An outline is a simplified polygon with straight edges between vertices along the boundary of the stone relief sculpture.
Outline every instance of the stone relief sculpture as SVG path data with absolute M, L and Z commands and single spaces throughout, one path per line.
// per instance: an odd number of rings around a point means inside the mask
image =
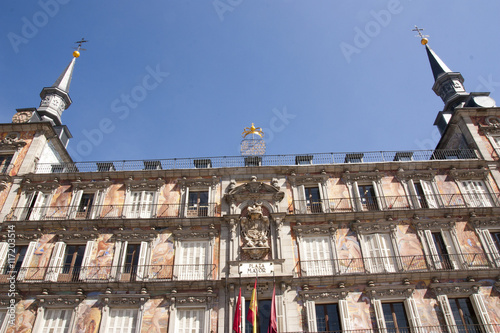
M 242 217 L 241 222 L 243 245 L 242 250 L 250 255 L 251 259 L 261 259 L 270 249 L 268 240 L 269 230 L 269 218 L 262 215 L 262 204 L 256 203 L 248 208 L 248 217 Z

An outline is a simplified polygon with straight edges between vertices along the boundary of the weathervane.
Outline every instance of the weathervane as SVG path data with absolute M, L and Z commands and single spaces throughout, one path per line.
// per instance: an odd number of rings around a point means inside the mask
M 429 35 L 423 35 L 422 32 L 425 29 L 421 28 L 418 28 L 415 24 L 415 29 L 412 29 L 412 31 L 415 31 L 419 34 L 414 36 L 416 37 L 420 37 L 421 39 L 421 43 L 422 45 L 426 45 L 428 43 L 428 39 Z
M 73 52 L 73 56 L 76 58 L 78 58 L 80 55 L 80 50 L 82 51 L 86 51 L 86 49 L 82 48 L 81 49 L 82 44 L 88 42 L 88 40 L 86 40 L 83 38 L 79 41 L 74 42 L 79 45 L 78 46 L 78 47 L 73 49 L 77 50 Z
M 241 142 L 241 154 L 244 156 L 260 156 L 265 154 L 266 147 L 265 142 L 263 139 L 264 134 L 263 130 L 259 127 L 257 127 L 252 123 L 251 127 L 244 128 L 242 135 L 243 139 Z M 247 138 L 250 134 L 251 136 Z

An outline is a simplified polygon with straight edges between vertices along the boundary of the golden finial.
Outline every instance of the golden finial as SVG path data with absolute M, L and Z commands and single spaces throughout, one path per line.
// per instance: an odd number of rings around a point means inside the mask
M 85 51 L 86 49 L 81 48 L 83 42 L 84 43 L 89 41 L 85 40 L 84 39 L 83 37 L 80 41 L 74 42 L 78 44 L 78 47 L 74 49 L 76 50 L 74 51 L 73 52 L 73 57 L 78 58 L 80 55 L 80 50 Z
M 244 138 L 248 135 L 251 134 L 255 134 L 259 136 L 261 138 L 263 138 L 264 134 L 264 133 L 260 127 L 256 127 L 255 128 L 254 123 L 252 123 L 251 127 L 248 127 L 244 128 L 244 130 L 242 134 L 243 139 Z
M 425 29 L 419 28 L 415 25 L 415 29 L 412 29 L 412 31 L 415 31 L 419 34 L 414 37 L 420 37 L 421 39 L 421 43 L 422 45 L 426 45 L 428 43 L 428 39 L 429 35 L 423 35 L 422 32 Z

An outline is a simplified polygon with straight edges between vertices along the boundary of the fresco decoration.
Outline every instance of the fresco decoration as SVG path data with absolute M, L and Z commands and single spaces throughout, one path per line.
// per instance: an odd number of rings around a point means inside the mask
M 26 274 L 24 278 L 26 280 L 43 280 L 46 272 L 49 265 L 50 259 L 54 245 L 55 245 L 54 241 L 55 235 L 53 234 L 44 234 L 38 241 L 36 245 L 32 256 L 27 269 Z
M 159 194 L 158 202 L 157 217 L 175 217 L 179 216 L 179 211 L 181 204 L 181 197 L 179 189 L 175 180 L 169 179 L 165 184 Z
M 376 320 L 374 323 L 373 318 L 374 316 L 371 304 L 371 299 L 365 294 L 361 292 L 350 292 L 346 298 L 348 306 L 348 310 L 351 321 L 351 329 L 356 330 L 364 330 L 371 329 L 376 327 Z
M 398 223 L 396 230 L 396 240 L 399 254 L 402 258 L 402 263 L 404 271 L 423 270 L 427 269 L 425 257 L 420 240 L 414 228 L 408 223 Z
M 114 251 L 115 247 L 115 243 L 110 241 L 114 234 L 100 234 L 96 241 L 91 253 L 86 274 L 86 279 L 102 279 L 106 280 L 110 278 L 111 271 L 111 267 L 113 262 Z
M 71 185 L 62 185 L 57 188 L 52 198 L 50 206 L 47 210 L 45 215 L 47 219 L 63 219 L 67 217 L 68 213 L 68 208 L 70 204 L 72 192 L 71 189 Z
M 150 299 L 145 303 L 142 318 L 141 333 L 157 333 L 166 332 L 168 327 L 169 315 L 169 308 L 166 301 L 162 298 L 158 298 L 154 299 Z
M 169 232 L 165 232 L 160 234 L 152 241 L 151 246 L 151 258 L 150 263 L 145 263 L 151 265 L 149 268 L 149 279 L 172 279 L 174 259 L 174 244 L 172 234 Z
M 28 300 L 22 300 L 17 303 L 15 311 L 16 311 L 15 326 L 7 326 L 5 333 L 31 333 L 33 328 L 36 316 L 35 299 L 30 299 Z
M 352 211 L 352 206 L 350 198 L 349 190 L 347 186 L 341 178 L 341 174 L 337 175 L 336 174 L 336 178 L 329 178 L 327 186 L 330 208 L 335 211 Z
M 479 254 L 478 256 L 473 258 L 477 261 L 470 264 L 479 264 L 488 265 L 488 262 L 484 253 L 481 243 L 474 230 L 467 222 L 456 222 L 456 231 L 459 245 L 460 245 L 462 253 L 467 254 Z
M 360 245 L 355 232 L 350 229 L 348 225 L 342 225 L 337 229 L 336 236 L 336 246 L 337 254 L 339 262 L 339 266 L 340 272 L 347 273 L 364 273 L 364 267 L 362 259 L 362 255 Z
M 429 295 L 429 290 L 425 288 L 423 289 L 415 289 L 413 296 L 416 306 L 417 306 L 420 319 L 422 326 L 438 326 L 445 325 L 444 317 L 443 316 L 439 304 L 434 295 L 433 294 L 431 298 Z
M 114 184 L 109 187 L 103 201 L 103 206 L 101 212 L 101 217 L 121 217 L 123 212 L 123 206 L 125 199 L 125 186 L 122 184 Z
M 480 293 L 483 297 L 484 302 L 487 309 L 488 309 L 488 313 L 490 318 L 491 324 L 500 325 L 500 294 L 495 288 L 489 287 L 480 287 Z
M 9 193 L 12 186 L 12 183 L 5 183 L 6 186 L 4 190 L 0 192 L 0 210 L 2 209 L 5 202 L 7 198 Z
M 99 302 L 96 300 L 92 300 L 88 299 L 81 302 L 76 312 L 75 326 L 74 333 L 96 333 L 98 332 L 101 319 L 101 311 Z
M 382 191 L 386 201 L 387 209 L 393 209 L 408 208 L 410 205 L 407 197 L 403 187 L 400 181 L 395 177 L 395 172 L 386 174 L 381 180 L 382 186 Z
M 12 169 L 10 170 L 9 175 L 12 176 L 18 175 L 17 174 L 27 154 L 29 148 L 32 142 L 33 138 L 35 134 L 35 131 L 29 131 L 25 132 L 21 132 L 20 137 L 20 139 L 26 142 L 26 144 L 18 153 L 15 161 L 10 162 L 15 164 L 14 165 Z M 6 138 L 7 133 L 3 134 L 2 132 L 2 138 Z

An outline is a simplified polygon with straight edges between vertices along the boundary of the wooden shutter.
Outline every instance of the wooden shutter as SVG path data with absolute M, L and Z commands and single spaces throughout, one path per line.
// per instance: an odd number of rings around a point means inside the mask
M 483 331 L 486 333 L 494 333 L 495 331 L 494 324 L 493 326 L 489 316 L 488 311 L 481 294 L 475 293 L 477 294 L 472 294 L 470 297 L 475 311 L 480 321 L 483 326 Z
M 180 263 L 179 261 L 180 268 L 178 278 L 181 280 L 202 280 L 207 278 L 206 274 L 207 270 L 208 252 L 208 241 L 184 241 L 180 243 L 181 245 Z
M 491 207 L 492 205 L 491 199 L 487 188 L 483 181 L 477 180 L 469 180 L 460 182 L 465 200 L 470 207 Z
M 405 299 L 404 304 L 405 302 L 405 307 L 412 331 L 412 332 L 419 333 L 425 333 L 427 332 L 422 329 L 422 324 L 419 315 L 417 306 L 415 301 L 413 297 L 408 297 L 410 298 Z
M 52 252 L 51 258 L 49 263 L 49 267 L 46 278 L 47 280 L 53 282 L 57 282 L 59 274 L 62 272 L 63 263 L 66 246 L 65 242 L 56 242 Z
M 71 201 L 69 214 L 68 215 L 69 218 L 75 218 L 80 204 L 83 193 L 83 190 L 78 190 L 73 192 L 73 197 Z
M 307 319 L 308 327 L 308 332 L 317 332 L 316 311 L 315 306 L 315 302 L 313 301 L 309 301 L 309 300 L 305 302 Z
M 447 295 L 439 295 L 438 294 L 437 299 L 441 307 L 449 333 L 459 333 L 458 330 L 449 302 Z
M 204 326 L 205 318 L 205 309 L 188 308 L 184 309 L 177 309 L 177 319 L 176 332 L 182 333 L 201 332 L 205 332 Z
M 114 253 L 112 263 L 111 271 L 110 275 L 110 279 L 116 281 L 118 277 L 119 265 L 119 264 L 121 260 L 122 242 L 120 241 L 116 241 L 114 245 Z
M 140 208 L 141 196 L 142 191 L 135 191 L 130 193 L 130 199 L 129 204 L 127 208 L 128 212 L 127 217 L 131 218 L 135 218 L 139 217 Z
M 147 260 L 149 249 L 149 243 L 147 242 L 141 242 L 140 251 L 138 261 L 137 274 L 136 278 L 139 282 L 145 279 L 149 271 L 149 262 L 147 262 Z
M 392 272 L 396 272 L 395 260 L 392 249 L 391 240 L 391 236 L 388 234 L 377 234 L 380 245 L 384 267 L 385 271 Z
M 380 192 L 381 188 L 379 190 L 379 187 L 377 181 L 373 181 L 372 184 L 374 190 L 375 196 L 376 201 L 380 210 L 382 210 L 386 209 L 385 199 L 383 195 L 384 194 Z
M 429 251 L 430 260 L 434 267 L 434 268 L 439 270 L 443 268 L 442 262 L 437 250 L 432 233 L 430 230 L 424 230 L 424 235 L 427 247 L 428 247 Z
M 478 232 L 479 235 L 485 245 L 486 251 L 485 251 L 490 260 L 493 264 L 494 266 L 499 267 L 500 267 L 500 255 L 496 245 L 492 238 L 489 230 L 485 229 L 479 229 Z M 2 267 L 1 264 L 0 267 Z
M 89 270 L 90 266 L 90 262 L 92 251 L 95 245 L 95 241 L 88 241 L 85 248 L 84 256 L 82 262 L 79 278 L 81 279 L 79 280 L 85 280 L 87 277 L 87 271 Z
M 374 301 L 373 299 L 373 304 L 378 327 L 379 331 L 377 332 L 382 333 L 387 333 L 387 332 L 384 315 L 382 305 L 380 300 L 375 299 Z
M 357 182 L 353 182 L 352 185 L 351 190 L 352 188 L 353 206 L 353 210 L 356 211 L 361 211 L 363 210 L 363 206 L 361 200 L 361 198 Z
M 24 280 L 25 277 L 28 269 L 30 265 L 31 259 L 36 247 L 37 243 L 38 242 L 30 242 L 21 265 L 20 271 L 18 274 L 17 280 L 20 281 Z
M 365 260 L 367 264 L 369 271 L 373 273 L 378 273 L 387 271 L 390 272 L 394 272 L 396 271 L 393 258 L 392 257 L 392 249 L 391 242 L 389 234 L 372 234 L 364 236 L 364 238 L 366 241 L 366 245 L 368 249 L 368 256 L 370 257 Z
M 94 197 L 94 198 L 90 213 L 90 218 L 93 219 L 100 217 L 101 214 L 105 191 L 99 190 L 95 192 Z
M 106 333 L 135 333 L 137 324 L 138 309 L 116 308 L 118 309 L 110 309 L 107 328 Z
M 338 307 L 341 320 L 341 326 L 343 331 L 346 332 L 353 329 L 352 326 L 351 320 L 349 314 L 348 304 L 347 300 L 343 299 L 345 300 L 339 300 Z
M 69 309 L 46 309 L 44 315 L 44 323 L 42 333 L 64 333 L 68 332 L 70 323 L 71 317 L 73 310 Z
M 297 206 L 299 207 L 299 214 L 306 214 L 307 212 L 307 202 L 308 198 L 306 198 L 305 187 L 304 185 L 300 185 L 298 186 L 297 187 L 298 197 L 298 201 L 299 201 Z
M 325 213 L 329 212 L 329 203 L 326 197 L 324 192 L 325 188 L 323 187 L 321 183 L 318 183 L 318 190 L 320 198 L 321 204 L 321 212 Z
M 462 258 L 459 254 L 458 250 L 455 246 L 452 237 L 451 232 L 448 230 L 442 230 L 441 233 L 444 242 L 446 247 L 447 253 L 449 254 L 450 260 L 451 263 L 454 269 L 461 269 Z
M 276 311 L 277 323 L 278 332 L 286 332 L 286 318 L 285 309 L 284 296 L 282 295 L 276 295 L 275 298 Z M 244 305 L 244 302 L 242 302 L 242 305 Z
M 438 204 L 436 198 L 432 185 L 431 181 L 420 180 L 420 183 L 429 208 L 438 208 Z
M 0 274 L 3 272 L 6 264 L 9 250 L 9 243 L 5 242 L 0 242 Z
M 119 267 L 118 270 L 119 273 L 117 277 L 117 281 L 121 279 L 121 274 L 123 274 L 125 268 L 125 264 L 127 255 L 128 245 L 128 241 L 124 241 L 121 245 L 121 249 L 120 258 L 118 263 Z M 138 269 L 135 267 L 131 267 L 131 273 L 134 269 Z
M 303 253 L 305 264 L 303 268 L 305 271 L 307 276 L 324 275 L 332 275 L 333 271 L 332 267 L 333 261 L 332 254 L 330 249 L 329 238 L 327 235 L 322 237 L 302 237 L 303 245 L 304 253 Z
M 50 194 L 49 193 L 37 192 L 35 202 L 30 215 L 30 220 L 40 220 L 43 216 L 48 207 L 47 207 L 49 203 L 50 198 Z
M 140 212 L 139 214 L 141 218 L 148 218 L 152 217 L 154 193 L 153 191 L 143 191 L 141 192 L 140 201 Z

